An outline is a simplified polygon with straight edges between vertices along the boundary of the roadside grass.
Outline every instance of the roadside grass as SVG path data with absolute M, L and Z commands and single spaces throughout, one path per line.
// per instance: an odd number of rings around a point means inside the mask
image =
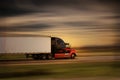
M 25 54 L 0 54 L 0 60 L 15 60 L 26 59 L 26 58 Z
M 23 80 L 23 79 L 27 80 L 27 79 L 29 80 L 33 78 L 39 78 L 37 79 L 44 78 L 71 78 L 88 77 L 120 77 L 120 73 L 119 75 L 120 69 L 120 62 L 101 62 L 97 63 L 76 63 L 72 64 L 74 63 L 68 64 L 53 64 L 37 65 L 18 65 L 20 66 L 16 65 L 17 66 L 4 65 L 0 66 L 0 80 L 18 80 L 22 79 Z

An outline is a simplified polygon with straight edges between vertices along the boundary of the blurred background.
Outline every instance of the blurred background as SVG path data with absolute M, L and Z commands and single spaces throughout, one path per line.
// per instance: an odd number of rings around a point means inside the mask
M 83 55 L 91 55 L 95 53 L 94 55 L 101 53 L 98 55 L 112 55 L 115 59 L 119 60 L 120 58 L 116 57 L 120 55 L 120 49 L 119 51 L 120 43 L 120 15 L 119 4 L 119 0 L 0 0 L 0 34 L 1 36 L 10 35 L 23 35 L 27 34 L 34 35 L 43 35 L 59 37 L 65 40 L 65 42 L 66 42 L 70 43 L 72 47 L 76 48 L 80 56 Z
M 12 1 L 6 0 L 1 0 L 0 3 L 0 34 L 35 34 L 44 35 L 57 36 L 63 38 L 66 42 L 70 42 L 73 47 L 93 46 L 119 46 L 119 37 L 120 37 L 119 33 L 120 29 L 119 24 L 120 19 L 118 18 L 120 17 L 119 12 L 120 14 L 119 5 L 119 0 L 89 0 L 91 1 L 85 0 L 24 0 L 10 0 Z

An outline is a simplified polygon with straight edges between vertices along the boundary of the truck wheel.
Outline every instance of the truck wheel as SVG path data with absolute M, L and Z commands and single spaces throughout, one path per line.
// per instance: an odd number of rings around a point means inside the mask
M 46 55 L 41 55 L 41 58 L 39 59 L 45 60 L 46 59 Z
M 38 60 L 39 58 L 39 56 L 35 54 L 33 54 L 32 57 L 34 60 Z
M 77 55 L 73 54 L 71 55 L 71 59 L 75 59 L 75 56 Z
M 49 60 L 53 58 L 52 57 L 51 55 L 47 55 L 47 59 Z

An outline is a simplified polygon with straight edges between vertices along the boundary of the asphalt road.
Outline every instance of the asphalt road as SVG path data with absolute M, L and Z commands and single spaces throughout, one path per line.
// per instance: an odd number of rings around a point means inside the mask
M 29 59 L 15 60 L 4 60 L 0 61 L 0 66 L 5 65 L 36 65 L 51 64 L 63 64 L 74 63 L 78 63 L 82 62 L 80 63 L 91 62 L 109 62 L 116 61 L 120 61 L 120 56 L 90 56 L 86 57 L 77 57 L 74 59 L 62 59 L 48 60 L 35 60 Z

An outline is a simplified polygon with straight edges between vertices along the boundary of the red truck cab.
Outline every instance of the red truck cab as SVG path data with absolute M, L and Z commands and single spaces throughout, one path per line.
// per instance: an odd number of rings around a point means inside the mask
M 76 50 L 71 48 L 72 47 L 68 44 L 70 43 L 65 43 L 62 39 L 54 37 L 52 39 L 52 52 L 53 56 L 55 59 L 58 58 L 69 58 L 74 59 L 76 56 Z

